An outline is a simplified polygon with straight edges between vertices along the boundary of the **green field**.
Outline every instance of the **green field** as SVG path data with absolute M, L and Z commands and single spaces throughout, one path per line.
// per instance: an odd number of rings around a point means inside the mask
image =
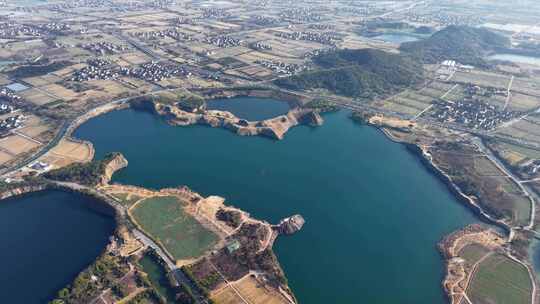
M 163 246 L 176 259 L 183 259 L 197 257 L 201 255 L 215 244 L 218 238 L 214 233 L 205 228 L 191 216 L 185 213 L 182 203 L 175 197 L 155 197 L 145 199 L 135 206 L 131 212 L 137 224 L 155 240 Z
M 473 265 L 484 256 L 489 252 L 489 250 L 482 246 L 477 244 L 472 244 L 464 247 L 459 253 L 460 257 L 461 257 L 465 260 L 467 264 L 471 266 Z
M 118 199 L 119 199 L 122 204 L 128 206 L 132 205 L 140 199 L 142 198 L 138 196 L 126 193 L 116 193 L 111 195 Z
M 486 259 L 480 264 L 476 273 L 467 292 L 472 302 L 476 304 L 520 304 L 530 303 L 531 299 L 531 283 L 526 269 L 521 265 L 500 254 L 494 254 Z

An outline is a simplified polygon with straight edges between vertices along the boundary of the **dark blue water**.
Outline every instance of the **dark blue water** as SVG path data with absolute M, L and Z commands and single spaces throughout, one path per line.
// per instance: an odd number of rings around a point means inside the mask
M 289 104 L 284 101 L 269 98 L 247 97 L 239 97 L 235 98 L 216 99 L 207 101 L 207 107 L 211 110 L 216 110 L 229 111 L 239 118 L 251 121 L 257 121 L 269 119 L 278 116 L 286 114 L 289 110 Z
M 58 291 L 67 285 L 103 251 L 114 228 L 114 218 L 93 211 L 88 206 L 95 203 L 94 199 L 83 195 L 56 191 L 45 191 L 0 201 L 0 238 L 2 245 L 0 252 L 0 303 L 20 304 L 46 303 L 54 297 Z
M 433 304 L 446 302 L 441 287 L 444 265 L 435 245 L 445 235 L 474 221 L 474 216 L 452 196 L 444 185 L 424 168 L 420 161 L 401 145 L 393 143 L 374 128 L 354 124 L 344 112 L 326 115 L 324 126 L 316 128 L 301 126 L 292 129 L 281 142 L 259 137 L 242 137 L 225 130 L 199 126 L 172 127 L 150 114 L 127 109 L 98 117 L 81 126 L 75 136 L 94 142 L 98 158 L 111 151 L 124 153 L 130 165 L 113 177 L 115 182 L 158 188 L 185 184 L 205 195 L 224 195 L 228 203 L 246 210 L 256 217 L 273 222 L 295 213 L 303 214 L 307 222 L 302 231 L 290 237 L 279 238 L 275 250 L 289 280 L 290 285 L 301 303 L 314 304 L 324 303 Z

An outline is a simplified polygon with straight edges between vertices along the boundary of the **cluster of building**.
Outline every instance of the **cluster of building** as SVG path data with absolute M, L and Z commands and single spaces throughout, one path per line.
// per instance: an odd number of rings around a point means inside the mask
M 304 53 L 303 57 L 306 58 L 312 58 L 327 52 L 335 50 L 335 47 L 330 47 L 332 48 L 327 48 L 315 49 Z
M 2 22 L 0 25 L 0 38 L 14 38 L 20 36 L 32 36 L 36 37 L 41 36 L 41 31 L 33 27 L 28 26 L 10 22 Z
M 332 30 L 336 27 L 330 24 L 316 23 L 317 24 L 312 24 L 308 25 L 309 30 L 310 29 L 317 30 Z
M 361 4 L 354 3 L 354 6 L 339 6 L 334 8 L 334 12 L 339 15 L 347 15 L 358 16 L 362 16 L 362 17 L 370 15 L 374 13 L 374 9 L 371 6 L 367 5 L 362 6 Z
M 231 14 L 225 10 L 220 8 L 203 8 L 202 11 L 202 16 L 203 18 L 214 19 L 222 19 L 231 17 Z
M 519 113 L 505 110 L 499 110 L 496 106 L 480 100 L 467 101 L 463 100 L 455 101 L 448 101 L 439 99 L 439 100 L 434 101 L 434 109 L 431 115 L 434 118 L 438 121 L 444 123 L 456 123 L 475 129 L 490 130 L 494 128 L 499 124 L 516 117 Z
M 64 33 L 71 30 L 71 29 L 70 25 L 63 23 L 52 22 L 50 23 L 36 25 L 37 28 L 44 32 L 49 33 L 59 34 Z
M 4 103 L 15 104 L 23 100 L 22 99 L 22 98 L 14 92 L 8 88 L 4 87 L 3 87 L 1 88 L 0 89 L 0 102 Z
M 442 11 L 426 14 L 425 13 L 421 14 L 415 13 L 414 10 L 410 10 L 406 17 L 407 20 L 413 23 L 431 24 L 435 23 L 442 26 L 455 25 L 464 25 L 475 26 L 484 23 L 484 19 L 480 16 L 476 15 L 468 15 L 448 14 Z
M 130 35 L 134 36 L 140 39 L 149 40 L 154 40 L 163 38 L 168 37 L 178 41 L 192 41 L 194 40 L 193 36 L 185 33 L 174 28 L 167 29 L 158 31 L 140 32 L 130 33 Z
M 10 104 L 4 102 L 0 102 L 0 115 L 11 113 L 14 109 L 14 107 Z
M 113 12 L 120 12 L 139 11 L 146 10 L 154 8 L 164 8 L 174 3 L 172 0 L 165 0 L 143 1 L 122 1 L 100 0 L 73 0 L 69 1 L 61 2 L 56 2 L 47 6 L 52 10 L 71 10 L 84 7 L 87 8 L 106 8 Z
M 464 88 L 464 93 L 466 94 L 464 98 L 467 102 L 468 99 L 469 101 L 473 99 L 473 96 L 492 97 L 490 96 L 498 95 L 503 96 L 507 96 L 508 92 L 508 91 L 500 88 L 490 87 L 483 87 L 471 84 L 467 84 Z
M 223 48 L 240 46 L 242 42 L 240 39 L 225 35 L 219 35 L 215 36 L 208 36 L 202 39 L 202 42 L 214 45 Z
M 79 47 L 92 52 L 99 55 L 114 54 L 116 54 L 124 52 L 129 50 L 129 47 L 122 45 L 118 45 L 108 42 L 103 41 L 103 42 L 84 44 L 79 45 Z
M 293 32 L 279 32 L 275 34 L 277 37 L 284 38 L 292 40 L 299 40 L 317 42 L 325 45 L 336 46 L 338 41 L 342 40 L 338 34 L 334 32 L 316 32 L 297 31 Z
M 251 22 L 257 25 L 264 26 L 271 26 L 276 25 L 280 23 L 279 19 L 273 17 L 258 15 L 252 17 Z
M 152 62 L 150 63 L 146 63 L 136 68 L 132 68 L 122 67 L 119 72 L 123 75 L 137 78 L 150 81 L 158 82 L 165 78 L 168 78 L 176 76 L 186 76 L 189 72 L 185 68 L 177 64 L 156 62 Z
M 322 15 L 311 8 L 293 8 L 280 12 L 280 18 L 285 21 L 306 23 L 311 22 L 318 22 L 324 19 L 323 18 Z
M 171 21 L 171 25 L 181 25 L 185 24 L 194 25 L 196 24 L 195 20 L 191 19 L 193 18 L 181 17 L 177 17 L 179 18 L 176 18 Z
M 272 50 L 272 46 L 268 44 L 261 42 L 252 42 L 254 43 L 250 43 L 249 46 L 251 49 L 258 50 Z
M 276 73 L 281 75 L 288 76 L 293 75 L 306 69 L 308 67 L 305 65 L 303 65 L 287 63 L 277 61 L 261 60 L 256 60 L 255 63 L 267 68 L 270 69 Z
M 88 62 L 88 66 L 74 72 L 69 79 L 70 81 L 79 82 L 94 80 L 105 80 L 114 79 L 118 78 L 119 74 L 114 69 L 110 68 L 111 63 L 109 61 L 101 59 L 89 59 Z
M 0 121 L 0 136 L 4 136 L 6 135 L 12 130 L 23 126 L 23 124 L 25 117 L 22 115 L 15 115 L 4 119 Z

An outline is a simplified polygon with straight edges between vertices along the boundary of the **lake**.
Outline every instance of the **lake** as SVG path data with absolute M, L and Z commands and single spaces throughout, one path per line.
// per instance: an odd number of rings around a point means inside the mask
M 417 41 L 421 39 L 417 36 L 403 33 L 387 33 L 389 34 L 384 34 L 372 37 L 372 39 L 380 40 L 386 42 L 390 43 L 399 44 L 406 42 L 408 42 Z
M 302 126 L 294 128 L 280 141 L 259 137 L 242 137 L 225 130 L 201 126 L 173 127 L 153 115 L 128 109 L 109 113 L 91 120 L 81 126 L 75 133 L 77 137 L 93 142 L 98 158 L 112 151 L 121 151 L 131 163 L 115 175 L 112 181 L 153 188 L 186 185 L 204 195 L 219 195 L 225 197 L 228 203 L 245 210 L 255 217 L 275 223 L 284 217 L 298 213 L 307 219 L 303 230 L 292 236 L 279 238 L 274 248 L 291 286 L 300 303 L 316 304 L 329 303 L 404 303 L 427 304 L 446 303 L 441 284 L 444 273 L 444 263 L 435 245 L 444 236 L 478 219 L 449 192 L 446 186 L 425 169 L 421 162 L 402 145 L 391 142 L 377 129 L 352 123 L 346 111 L 325 115 L 325 124 L 317 128 Z
M 2 274 L 0 278 L 0 303 L 22 303 L 27 304 L 46 303 L 54 297 L 59 290 L 71 283 L 80 272 L 94 261 L 107 245 L 109 236 L 113 233 L 115 225 L 113 218 L 96 212 L 88 207 L 96 203 L 93 198 L 79 194 L 56 191 L 42 191 L 0 201 L 0 240 L 2 240 L 2 249 L 0 255 Z
M 289 104 L 284 101 L 269 98 L 247 97 L 237 97 L 235 98 L 214 99 L 206 102 L 208 110 L 214 110 L 229 111 L 240 119 L 244 119 L 250 121 L 257 121 L 264 120 L 286 114 L 289 110 Z
M 512 54 L 495 54 L 487 57 L 490 60 L 495 60 L 508 61 L 516 63 L 522 63 L 527 64 L 536 65 L 540 66 L 540 57 L 536 57 L 520 55 Z

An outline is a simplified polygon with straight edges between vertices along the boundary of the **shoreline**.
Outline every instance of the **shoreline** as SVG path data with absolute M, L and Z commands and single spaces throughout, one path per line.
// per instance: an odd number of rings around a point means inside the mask
M 439 180 L 444 183 L 449 191 L 481 221 L 501 229 L 506 233 L 507 237 L 506 244 L 510 243 L 514 234 L 513 228 L 503 221 L 495 219 L 484 210 L 480 205 L 475 202 L 475 199 L 463 193 L 459 187 L 453 182 L 449 175 L 442 171 L 432 160 L 431 155 L 419 146 L 415 144 L 406 142 L 394 137 L 385 127 L 368 122 L 365 125 L 376 128 L 392 142 L 404 145 L 408 151 L 417 157 L 427 170 Z M 459 234 L 469 226 L 459 229 L 445 236 L 437 245 L 445 264 L 446 274 L 443 278 L 441 285 L 447 297 L 448 303 L 454 303 L 452 299 L 453 294 L 449 293 L 446 287 L 448 274 L 453 265 L 453 258 L 446 255 L 442 249 L 441 244 L 449 237 L 455 234 Z M 539 295 L 536 293 L 537 279 L 537 275 L 534 268 L 532 258 L 530 255 L 526 261 L 521 260 L 508 252 L 507 257 L 526 268 L 533 287 L 533 292 L 531 296 L 534 299 L 538 299 Z
M 452 180 L 452 179 L 433 163 L 429 154 L 424 151 L 421 147 L 415 144 L 405 142 L 393 136 L 385 127 L 376 125 L 371 123 L 365 123 L 369 126 L 374 127 L 385 135 L 386 138 L 395 143 L 403 144 L 408 151 L 416 156 L 422 163 L 427 170 L 445 184 L 450 192 L 482 221 L 493 224 L 502 229 L 511 235 L 511 229 L 506 223 L 494 219 L 479 206 L 473 199 L 462 192 Z M 125 109 L 130 107 L 133 108 L 130 103 L 123 102 L 116 104 L 107 104 L 86 114 L 73 122 L 68 129 L 65 136 L 72 139 L 72 133 L 81 125 L 87 121 L 102 114 L 108 113 L 115 110 Z M 79 192 L 83 194 L 92 196 L 118 212 L 114 207 L 115 203 L 111 203 L 101 197 L 93 195 L 84 191 L 78 190 L 68 187 L 51 187 L 48 185 L 38 190 L 30 189 L 24 191 L 20 189 L 8 191 L 9 192 L 15 192 L 12 195 L 5 197 L 0 194 L 0 200 L 9 197 L 20 195 L 27 193 L 58 189 L 62 191 L 70 191 Z M 443 256 L 448 270 L 449 260 Z M 116 229 L 113 235 L 117 235 Z M 119 225 L 115 226 L 118 230 Z M 444 280 L 441 285 L 444 286 Z M 446 295 L 450 298 L 449 294 Z

